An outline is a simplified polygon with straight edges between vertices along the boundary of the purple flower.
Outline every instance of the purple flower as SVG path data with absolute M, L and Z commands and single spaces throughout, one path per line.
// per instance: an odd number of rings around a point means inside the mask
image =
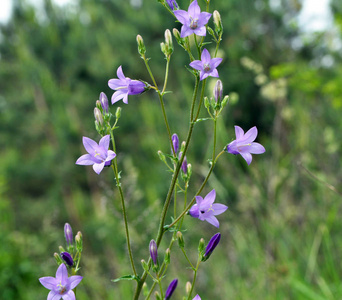
M 109 110 L 108 99 L 105 93 L 101 92 L 99 98 L 99 100 L 100 102 L 104 113 L 108 113 Z
M 217 80 L 217 81 L 214 88 L 213 92 L 215 101 L 217 103 L 221 101 L 223 94 L 223 88 L 221 80 Z
M 60 257 L 61 255 L 61 257 L 67 264 L 67 265 L 71 267 L 72 265 L 73 267 L 74 262 L 72 256 L 67 252 L 61 252 Z
M 208 77 L 208 76 L 215 77 L 219 77 L 218 72 L 216 68 L 221 63 L 222 59 L 223 58 L 215 58 L 211 59 L 210 53 L 207 49 L 203 49 L 201 56 L 201 60 L 196 60 L 190 63 L 190 66 L 195 69 L 200 71 L 200 80 L 202 80 Z
M 73 244 L 73 236 L 72 229 L 69 223 L 65 223 L 64 228 L 64 233 L 66 241 L 66 242 L 68 246 Z
M 172 140 L 173 148 L 176 154 L 178 152 L 179 148 L 179 139 L 177 134 L 176 133 L 172 135 Z
M 59 299 L 68 300 L 76 300 L 74 292 L 72 290 L 79 284 L 83 277 L 78 275 L 68 277 L 68 272 L 66 266 L 62 263 L 58 268 L 56 272 L 56 277 L 45 277 L 39 278 L 40 283 L 46 288 L 50 290 L 48 295 L 47 300 L 61 300 Z
M 173 10 L 178 9 L 178 5 L 176 1 L 177 0 L 166 0 L 166 1 L 172 11 Z
M 150 255 L 155 266 L 156 265 L 158 264 L 158 260 L 157 245 L 155 241 L 155 240 L 152 239 L 149 245 Z
M 254 142 L 257 136 L 258 132 L 256 126 L 255 126 L 250 129 L 245 133 L 241 127 L 235 125 L 236 140 L 227 145 L 227 152 L 235 155 L 240 154 L 244 158 L 248 165 L 252 162 L 252 154 L 261 154 L 265 152 L 265 148 L 261 144 Z
M 182 163 L 181 168 L 184 174 L 187 174 L 187 169 L 188 169 L 186 156 L 185 155 Z M 182 153 L 181 151 L 179 154 L 179 159 L 181 159 Z
M 174 279 L 169 285 L 166 291 L 165 296 L 165 300 L 166 300 L 170 299 L 173 293 L 176 288 L 178 283 L 178 279 Z
M 201 300 L 200 296 L 198 294 L 191 300 Z
M 111 79 L 108 81 L 108 85 L 111 89 L 116 90 L 114 94 L 112 95 L 111 102 L 113 104 L 118 101 L 122 99 L 124 103 L 128 104 L 128 95 L 132 95 L 139 94 L 143 92 L 144 92 L 146 85 L 142 82 L 138 80 L 132 80 L 129 78 L 124 76 L 122 69 L 122 65 L 117 69 L 117 73 L 118 79 Z
M 205 254 L 203 256 L 202 261 L 206 261 L 210 256 L 216 247 L 219 243 L 220 241 L 221 235 L 222 234 L 218 233 L 211 238 L 206 248 Z
M 76 162 L 76 164 L 81 165 L 93 165 L 94 171 L 98 174 L 101 172 L 105 165 L 110 165 L 110 161 L 117 155 L 111 150 L 108 150 L 110 141 L 110 135 L 105 135 L 107 136 L 102 137 L 98 144 L 90 138 L 83 137 L 83 144 L 88 154 L 82 155 Z
M 189 6 L 188 11 L 178 10 L 174 11 L 175 16 L 179 22 L 183 24 L 181 31 L 181 39 L 194 33 L 199 36 L 206 36 L 206 28 L 205 26 L 208 22 L 211 16 L 211 14 L 207 12 L 201 12 L 197 0 L 194 0 Z
M 220 214 L 227 210 L 228 206 L 221 204 L 214 204 L 214 202 L 216 197 L 216 193 L 214 188 L 213 190 L 206 195 L 204 199 L 200 196 L 196 196 L 196 204 L 192 206 L 189 212 L 192 217 L 197 218 L 202 221 L 206 221 L 216 227 L 219 227 L 219 222 L 215 216 Z

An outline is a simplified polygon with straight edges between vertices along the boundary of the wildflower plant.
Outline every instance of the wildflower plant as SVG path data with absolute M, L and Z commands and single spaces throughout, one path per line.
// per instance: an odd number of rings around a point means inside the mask
M 120 139 L 120 129 L 118 123 L 123 112 L 119 106 L 113 115 L 107 96 L 102 91 L 95 105 L 94 114 L 99 143 L 87 137 L 83 137 L 83 146 L 88 153 L 80 156 L 76 161 L 77 165 L 91 165 L 97 174 L 112 171 L 118 193 L 121 206 L 131 273 L 111 281 L 116 282 L 123 280 L 130 280 L 135 283 L 133 295 L 134 300 L 141 299 L 143 293 L 146 300 L 154 294 L 157 299 L 171 299 L 176 292 L 177 284 L 186 286 L 184 299 L 202 299 L 195 292 L 196 279 L 200 264 L 207 261 L 221 241 L 226 239 L 224 233 L 218 233 L 213 236 L 205 248 L 205 239 L 208 240 L 207 232 L 203 231 L 197 250 L 186 246 L 187 223 L 192 217 L 207 222 L 202 225 L 219 227 L 219 219 L 223 221 L 227 217 L 223 214 L 228 208 L 228 199 L 218 199 L 216 204 L 216 190 L 207 191 L 206 185 L 219 159 L 224 153 L 239 154 L 250 164 L 252 160 L 251 154 L 260 154 L 266 151 L 262 145 L 254 141 L 257 136 L 257 130 L 255 126 L 245 133 L 239 126 L 235 126 L 236 139 L 229 143 L 220 146 L 222 150 L 218 151 L 216 135 L 217 129 L 217 121 L 228 102 L 228 96 L 223 94 L 223 82 L 228 81 L 225 77 L 218 79 L 211 95 L 207 95 L 206 85 L 207 77 L 219 77 L 219 68 L 223 59 L 217 56 L 223 32 L 223 25 L 218 11 L 209 12 L 209 0 L 204 11 L 196 0 L 192 1 L 187 10 L 183 10 L 175 0 L 158 0 L 178 23 L 182 23 L 181 32 L 174 28 L 172 32 L 179 46 L 174 48 L 171 32 L 168 28 L 164 34 L 165 39 L 160 45 L 166 61 L 164 82 L 160 84 L 154 77 L 143 38 L 137 34 L 138 52 L 145 65 L 149 78 L 142 80 L 132 79 L 125 76 L 121 66 L 117 67 L 116 78 L 109 79 L 108 86 L 114 90 L 110 103 L 115 106 L 120 99 L 126 104 L 136 101 L 135 96 L 144 92 L 157 94 L 165 127 L 165 135 L 169 145 L 167 149 L 158 151 L 159 157 L 171 173 L 170 184 L 160 212 L 158 230 L 152 240 L 146 238 L 146 247 L 150 255 L 141 261 L 141 266 L 137 265 L 131 245 L 129 222 L 125 199 L 125 187 L 121 182 L 121 166 L 117 159 L 125 150 L 117 147 L 115 139 Z M 174 130 L 175 124 L 170 124 L 163 97 L 168 93 L 168 82 L 171 58 L 178 51 L 185 51 L 189 58 L 188 66 L 184 69 L 194 80 L 194 89 L 189 111 L 183 116 L 189 118 L 186 138 L 182 142 Z M 82 278 L 77 274 L 80 270 L 79 264 L 83 247 L 82 242 L 82 233 L 78 233 L 73 242 L 71 226 L 67 223 L 64 228 L 67 248 L 60 247 L 60 254 L 54 253 L 58 266 L 56 278 L 44 277 L 39 280 L 45 287 L 51 290 L 48 299 L 75 299 L 73 290 Z M 212 152 L 209 158 L 209 169 L 201 184 L 193 187 L 196 192 L 192 195 L 187 195 L 192 173 L 192 164 L 188 163 L 187 156 L 191 151 L 191 141 L 194 129 L 200 121 L 210 121 L 213 129 Z M 188 264 L 183 269 L 190 268 L 193 272 L 192 282 L 182 283 L 180 278 L 171 280 L 167 272 L 171 259 L 171 254 L 177 243 Z M 188 252 L 197 252 L 197 262 L 192 262 Z M 182 205 L 177 204 L 177 197 L 181 193 L 184 198 Z M 201 119 L 200 114 L 204 109 L 209 116 Z M 161 241 L 169 246 L 165 249 L 161 248 Z M 189 43 L 191 38 L 195 43 Z

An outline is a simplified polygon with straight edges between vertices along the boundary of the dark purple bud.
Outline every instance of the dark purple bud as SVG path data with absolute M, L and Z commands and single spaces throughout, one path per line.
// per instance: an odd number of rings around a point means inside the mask
M 165 300 L 166 300 L 170 299 L 173 293 L 176 288 L 178 283 L 178 279 L 174 279 L 170 284 L 167 289 L 166 292 L 165 296 Z
M 65 261 L 68 266 L 72 267 L 74 263 L 72 256 L 67 252 L 63 252 L 60 254 L 62 259 Z
M 214 98 L 216 103 L 221 101 L 223 93 L 223 88 L 221 80 L 217 80 L 217 81 L 214 88 Z
M 187 168 L 188 168 L 186 156 L 185 156 L 182 163 L 181 168 L 184 174 L 187 174 Z M 182 152 L 180 152 L 179 155 L 179 159 L 181 158 L 182 154 Z
M 172 135 L 172 142 L 175 153 L 177 153 L 179 149 L 179 139 L 177 134 L 176 133 Z
M 157 245 L 155 241 L 155 240 L 152 239 L 149 245 L 150 255 L 155 266 L 156 265 L 158 264 L 158 260 Z
M 219 243 L 220 241 L 221 235 L 222 234 L 218 233 L 211 238 L 206 248 L 205 254 L 204 255 L 202 259 L 202 261 L 206 261 L 211 255 L 214 250 Z
M 108 113 L 109 107 L 108 103 L 108 99 L 105 93 L 101 92 L 99 98 L 102 108 L 104 113 Z
M 72 229 L 69 223 L 65 223 L 64 229 L 64 233 L 67 245 L 69 246 L 73 244 L 73 236 Z
M 176 1 L 177 0 L 166 0 L 166 1 L 172 11 L 173 10 L 178 9 L 178 5 Z

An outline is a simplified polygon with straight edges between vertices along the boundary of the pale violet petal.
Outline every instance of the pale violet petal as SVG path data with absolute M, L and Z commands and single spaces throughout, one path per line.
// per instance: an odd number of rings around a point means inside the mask
M 93 165 L 93 169 L 97 174 L 101 174 L 99 173 L 103 170 L 105 163 L 106 162 L 101 162 L 103 163 L 96 163 Z
M 183 10 L 175 10 L 174 13 L 175 16 L 180 23 L 184 24 L 188 23 L 190 18 L 188 12 L 187 12 Z
M 103 148 L 107 151 L 109 147 L 110 141 L 110 135 L 105 135 L 107 136 L 102 137 L 100 141 L 99 142 L 99 146 Z
M 46 288 L 50 290 L 54 289 L 56 286 L 58 282 L 57 281 L 54 277 L 48 276 L 49 277 L 45 277 L 39 278 L 40 283 Z
M 65 300 L 76 300 L 76 298 L 74 292 L 71 290 L 70 289 L 67 293 L 62 296 L 62 299 Z
M 236 139 L 239 139 L 243 137 L 244 136 L 244 132 L 242 128 L 236 125 L 233 127 L 235 127 L 235 131 Z
M 198 70 L 202 71 L 203 69 L 203 65 L 202 61 L 198 60 L 194 60 L 196 61 L 191 62 L 189 65 L 193 68 L 197 70 Z
M 73 275 L 75 276 L 71 276 L 69 279 L 69 283 L 70 289 L 74 289 L 80 282 L 83 278 L 82 276 L 78 275 Z
M 85 154 L 78 158 L 78 160 L 76 162 L 77 165 L 93 165 L 94 163 L 93 156 L 92 156 L 89 154 Z
M 181 29 L 181 33 L 180 34 L 181 38 L 184 38 L 194 33 L 194 31 L 186 25 L 183 25 Z
M 228 209 L 228 206 L 224 205 L 225 204 L 216 203 L 212 205 L 212 210 L 213 208 L 214 212 L 213 214 L 216 215 L 222 214 L 224 212 Z
M 194 18 L 198 18 L 200 14 L 201 13 L 200 8 L 197 2 L 197 0 L 195 0 L 189 5 L 188 10 L 188 12 L 190 16 Z
M 218 78 L 219 76 L 217 69 L 212 70 L 210 73 L 207 73 L 208 75 L 209 76 Z
M 125 95 L 122 99 L 125 104 L 128 104 L 128 94 L 125 94 Z
M 211 59 L 211 57 L 209 51 L 207 49 L 203 49 L 201 56 L 201 58 L 202 64 L 209 63 L 210 63 Z
M 216 227 L 219 228 L 219 222 L 215 216 L 213 215 L 210 216 L 204 220 Z
M 256 139 L 258 132 L 257 127 L 255 126 L 253 127 L 246 132 L 243 138 L 243 140 L 249 143 L 251 143 Z
M 118 101 L 124 98 L 127 94 L 127 89 L 122 90 L 117 91 L 112 95 L 111 99 L 111 103 L 113 104 Z
M 192 217 L 197 218 L 199 218 L 199 214 L 198 205 L 196 204 L 194 205 L 193 205 L 189 211 L 189 213 Z
M 212 59 L 211 60 L 211 66 L 212 68 L 216 68 L 222 61 L 222 58 L 214 58 Z
M 60 300 L 61 296 L 59 293 L 54 291 L 50 291 L 48 295 L 47 300 Z
M 204 204 L 205 202 L 205 206 L 209 206 L 214 203 L 216 196 L 216 192 L 214 188 L 213 190 L 208 193 L 205 197 L 203 203 Z
M 98 144 L 94 141 L 91 139 L 87 137 L 83 137 L 83 143 L 84 147 L 88 153 L 92 155 L 94 154 L 96 149 L 98 146 Z
M 250 165 L 250 164 L 252 161 L 252 155 L 250 153 L 246 152 L 240 152 L 240 155 L 244 158 L 248 165 Z
M 120 80 L 125 81 L 126 79 L 125 75 L 124 75 L 122 70 L 122 66 L 120 65 L 117 70 L 117 75 Z
M 203 80 L 209 76 L 209 73 L 207 73 L 203 71 L 201 71 L 200 76 L 200 80 Z
M 115 90 L 126 86 L 126 83 L 119 79 L 111 79 L 108 81 L 108 85 L 111 89 Z
M 63 262 L 58 268 L 56 272 L 56 280 L 61 282 L 62 285 L 66 285 L 68 278 L 68 273 L 67 268 Z
M 260 144 L 256 142 L 253 142 L 250 147 L 249 152 L 252 154 L 261 154 L 265 152 L 266 151 L 264 147 Z
M 207 24 L 209 20 L 212 15 L 211 13 L 205 12 L 201 12 L 198 19 L 198 27 L 202 27 L 206 25 Z
M 205 26 L 200 26 L 202 27 L 197 27 L 194 31 L 193 29 L 193 33 L 194 33 L 198 36 L 206 36 L 206 30 Z
M 114 157 L 115 159 L 116 155 L 114 151 L 110 150 L 108 150 L 107 155 L 106 162 L 111 161 Z

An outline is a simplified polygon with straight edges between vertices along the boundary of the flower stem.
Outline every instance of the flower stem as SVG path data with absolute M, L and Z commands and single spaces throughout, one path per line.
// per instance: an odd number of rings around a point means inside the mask
M 197 263 L 196 268 L 194 268 L 194 275 L 193 280 L 191 285 L 191 289 L 188 296 L 187 300 L 190 300 L 191 299 L 191 295 L 193 291 L 197 276 L 197 272 L 199 267 L 199 265 L 201 261 L 200 256 L 199 257 Z

